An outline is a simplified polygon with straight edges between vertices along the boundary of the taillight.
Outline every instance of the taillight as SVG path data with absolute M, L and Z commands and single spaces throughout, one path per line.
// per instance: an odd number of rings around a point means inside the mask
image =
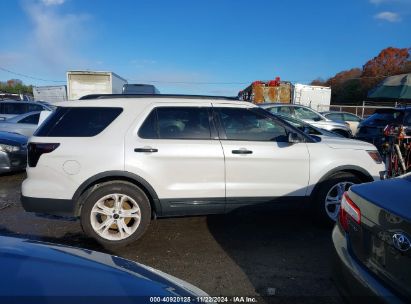
M 345 192 L 342 199 L 339 214 L 339 221 L 342 227 L 345 231 L 348 231 L 348 222 L 349 218 L 350 218 L 358 224 L 361 224 L 361 212 L 357 205 L 355 205 L 353 201 L 349 197 L 347 192 Z
M 36 167 L 36 166 L 41 155 L 45 153 L 49 153 L 55 150 L 60 144 L 58 143 L 29 143 L 27 147 L 28 153 L 28 166 L 31 167 Z

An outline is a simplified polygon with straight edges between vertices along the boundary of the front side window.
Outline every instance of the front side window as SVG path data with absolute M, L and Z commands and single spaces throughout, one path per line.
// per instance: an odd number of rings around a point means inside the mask
M 34 124 L 37 125 L 39 120 L 40 114 L 41 113 L 37 113 L 37 114 L 30 115 L 18 121 L 18 123 L 30 124 Z
M 122 108 L 96 107 L 58 107 L 45 121 L 35 133 L 34 136 L 53 137 L 91 137 L 100 133 L 110 125 L 120 114 L 123 110 Z
M 270 141 L 287 142 L 287 131 L 282 125 L 275 120 L 249 109 L 239 108 L 219 108 L 218 110 L 221 122 L 225 131 L 228 140 L 260 141 Z
M 138 134 L 141 138 L 152 139 L 211 139 L 209 109 L 205 107 L 158 107 L 151 112 L 144 122 L 139 131 Z
M 305 120 L 309 120 L 318 121 L 322 120 L 321 116 L 318 115 L 318 114 L 311 110 L 306 108 L 300 107 L 295 107 L 294 110 L 295 116 L 300 119 Z

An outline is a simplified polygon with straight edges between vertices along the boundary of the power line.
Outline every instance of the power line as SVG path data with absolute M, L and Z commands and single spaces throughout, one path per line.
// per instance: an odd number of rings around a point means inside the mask
M 144 82 L 153 83 L 161 83 L 180 84 L 190 84 L 209 85 L 221 85 L 219 84 L 228 85 L 235 85 L 239 84 L 244 85 L 244 84 L 248 84 L 251 82 L 203 82 L 183 81 L 169 81 L 153 80 L 125 79 L 128 81 Z
M 127 81 L 134 82 L 134 81 L 139 82 L 151 83 L 176 84 L 199 85 L 248 85 L 253 81 L 233 82 L 207 82 L 185 81 L 171 81 L 153 80 L 131 79 L 126 79 Z M 31 79 L 41 81 L 47 82 L 62 83 L 66 82 L 66 80 L 56 80 L 46 79 L 35 77 L 28 75 L 12 71 L 6 68 L 0 67 L 0 70 L 14 75 Z M 379 76 L 367 76 L 359 77 L 345 78 L 342 80 L 368 79 L 384 78 L 388 77 L 396 75 L 383 75 Z M 316 79 L 312 80 L 305 81 L 301 80 L 291 80 L 290 82 L 294 83 L 299 82 L 310 82 L 316 80 Z M 330 78 L 331 82 L 337 81 Z M 326 82 L 327 80 L 322 81 Z
M 35 80 L 50 82 L 57 82 L 59 83 L 64 82 L 66 81 L 58 80 L 52 80 L 39 78 L 23 74 L 11 71 L 5 68 L 1 67 L 0 66 L 0 70 L 16 75 L 22 77 L 29 78 Z

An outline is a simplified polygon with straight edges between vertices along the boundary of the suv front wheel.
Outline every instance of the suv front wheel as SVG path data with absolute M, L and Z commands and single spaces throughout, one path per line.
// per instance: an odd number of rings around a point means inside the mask
M 109 247 L 125 246 L 141 237 L 147 229 L 151 219 L 151 209 L 149 200 L 145 194 L 141 189 L 130 183 L 119 181 L 103 183 L 90 193 L 85 200 L 81 213 L 81 224 L 85 233 L 94 238 L 104 246 Z
M 352 185 L 361 183 L 361 181 L 358 177 L 353 174 L 349 173 L 342 172 L 334 175 L 321 182 L 313 198 L 314 200 L 314 207 L 317 219 L 324 224 L 328 225 L 332 225 L 336 222 L 340 208 L 342 197 L 345 191 L 347 191 Z

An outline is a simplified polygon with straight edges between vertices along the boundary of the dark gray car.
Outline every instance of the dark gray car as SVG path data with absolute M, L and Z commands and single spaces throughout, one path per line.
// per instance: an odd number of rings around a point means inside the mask
M 338 286 L 343 294 L 355 300 L 360 296 L 374 297 L 382 302 L 411 303 L 411 174 L 398 178 L 365 184 L 352 186 L 349 191 L 345 193 L 341 205 L 339 220 L 334 228 L 332 236 L 336 252 L 335 277 Z
M 16 133 L 4 132 L 0 131 L 0 174 L 9 172 L 25 170 L 27 161 L 27 145 L 28 137 Z

